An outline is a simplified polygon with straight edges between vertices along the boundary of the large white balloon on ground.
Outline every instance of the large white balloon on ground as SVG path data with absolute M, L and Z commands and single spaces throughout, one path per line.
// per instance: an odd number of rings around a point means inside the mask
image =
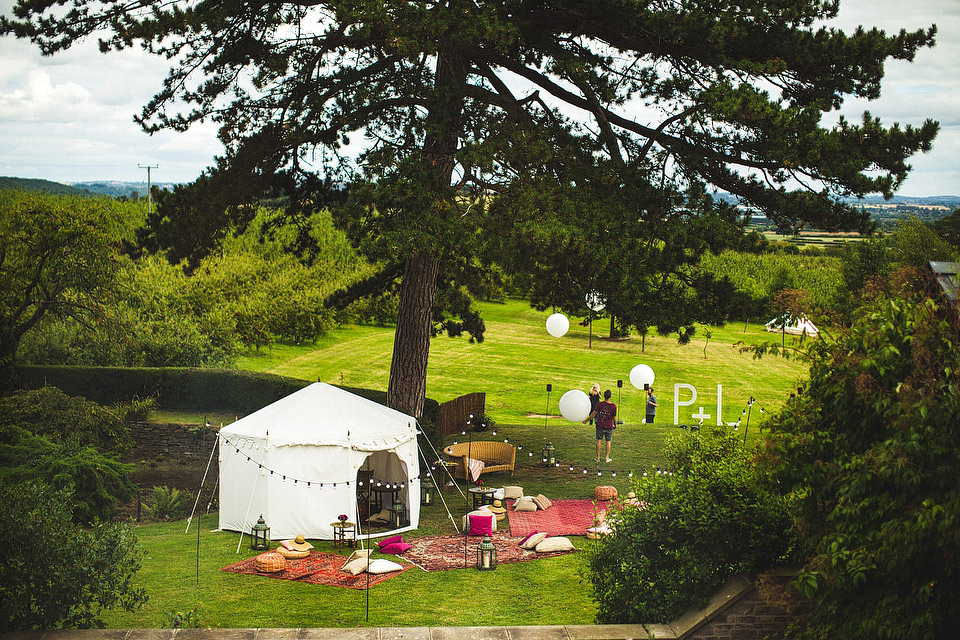
M 546 323 L 546 329 L 551 336 L 557 337 L 561 337 L 566 334 L 569 329 L 569 321 L 567 317 L 560 313 L 554 313 L 547 318 Z
M 580 390 L 568 390 L 560 399 L 558 404 L 560 412 L 565 419 L 574 422 L 581 422 L 589 416 L 591 407 L 590 399 L 587 394 Z
M 644 389 L 646 385 L 653 386 L 655 376 L 651 367 L 644 364 L 638 364 L 631 369 L 629 376 L 632 385 L 638 389 Z

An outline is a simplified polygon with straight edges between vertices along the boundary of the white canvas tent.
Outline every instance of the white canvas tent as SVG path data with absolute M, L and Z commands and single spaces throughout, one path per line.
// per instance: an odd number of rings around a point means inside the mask
M 220 529 L 249 533 L 261 514 L 270 529 L 270 538 L 274 540 L 290 539 L 300 534 L 313 539 L 333 539 L 333 525 L 341 514 L 346 514 L 351 522 L 358 523 L 358 488 L 365 492 L 371 483 L 358 487 L 358 479 L 372 475 L 373 483 L 396 484 L 399 488 L 396 498 L 408 509 L 408 524 L 389 533 L 416 529 L 419 518 L 420 494 L 416 420 L 412 417 L 331 385 L 314 383 L 221 429 L 219 461 L 220 469 Z M 367 534 L 358 527 L 358 536 Z
M 766 330 L 773 332 L 782 332 L 793 335 L 800 335 L 805 334 L 808 336 L 817 336 L 820 330 L 805 316 L 797 316 L 788 321 L 784 328 L 784 319 L 780 317 L 775 318 L 769 321 L 766 325 Z

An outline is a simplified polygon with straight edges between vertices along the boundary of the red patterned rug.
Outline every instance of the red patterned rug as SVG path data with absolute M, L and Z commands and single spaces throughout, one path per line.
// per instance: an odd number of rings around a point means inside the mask
M 307 558 L 287 560 L 287 569 L 274 573 L 258 572 L 255 567 L 255 556 L 246 559 L 222 569 L 227 572 L 256 575 L 273 578 L 292 580 L 314 584 L 343 587 L 354 589 L 363 589 L 375 585 L 400 574 L 414 566 L 414 565 L 402 562 L 398 557 L 395 561 L 405 566 L 402 570 L 378 575 L 369 575 L 364 573 L 354 576 L 339 570 L 347 560 L 346 556 L 330 553 L 313 551 Z
M 513 510 L 514 500 L 507 501 L 510 532 L 512 536 L 521 538 L 535 532 L 545 532 L 552 536 L 586 535 L 588 528 L 594 526 L 595 514 L 599 511 L 606 511 L 610 503 L 602 501 L 595 502 L 589 498 L 581 500 L 554 500 L 551 507 L 547 510 L 527 511 L 518 512 Z
M 408 541 L 413 546 L 402 555 L 402 559 L 413 563 L 427 571 L 435 571 L 465 568 L 475 568 L 477 563 L 477 551 L 483 537 L 466 537 L 462 535 L 452 534 L 441 536 L 420 538 Z M 543 553 L 522 549 L 519 544 L 522 538 L 511 537 L 506 531 L 497 531 L 490 538 L 497 550 L 497 564 L 504 564 L 530 561 L 542 558 L 568 554 L 574 551 Z

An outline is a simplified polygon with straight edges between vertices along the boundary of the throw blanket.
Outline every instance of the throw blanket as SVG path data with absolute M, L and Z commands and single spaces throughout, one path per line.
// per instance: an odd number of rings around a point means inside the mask
M 486 464 L 481 460 L 469 458 L 468 457 L 467 461 L 470 474 L 472 478 L 472 481 L 476 482 L 480 477 Z
M 483 538 L 477 536 L 466 538 L 462 535 L 444 535 L 411 540 L 411 548 L 404 552 L 402 556 L 403 561 L 410 562 L 426 571 L 435 571 L 476 567 L 478 547 Z M 498 564 L 505 564 L 519 562 L 526 562 L 542 558 L 575 553 L 572 551 L 537 553 L 535 551 L 522 549 L 519 544 L 521 539 L 511 537 L 505 532 L 496 532 L 490 537 L 497 550 Z
M 256 557 L 252 556 L 246 559 L 223 568 L 222 571 L 241 574 L 255 575 L 278 579 L 293 580 L 312 584 L 341 587 L 353 589 L 366 589 L 398 575 L 415 566 L 396 559 L 405 566 L 401 571 L 375 575 L 360 574 L 353 576 L 340 570 L 348 557 L 332 553 L 312 551 L 308 557 L 301 559 L 287 560 L 287 569 L 274 573 L 257 572 L 255 564 Z
M 552 536 L 586 535 L 589 528 L 594 526 L 595 519 L 598 513 L 608 510 L 609 502 L 582 499 L 584 500 L 554 500 L 550 509 L 533 511 L 513 511 L 514 500 L 507 500 L 510 534 L 515 537 L 523 537 L 535 532 L 545 532 Z

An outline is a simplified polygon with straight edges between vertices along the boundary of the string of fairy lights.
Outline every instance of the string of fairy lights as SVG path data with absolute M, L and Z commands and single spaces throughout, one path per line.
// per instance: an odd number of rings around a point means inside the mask
M 236 443 L 221 435 L 221 446 L 233 450 L 234 454 L 244 456 L 246 461 L 256 465 L 262 473 L 280 477 L 282 482 L 290 482 L 294 485 L 313 489 L 336 488 L 340 486 L 354 486 L 361 490 L 373 489 L 394 490 L 404 490 L 408 481 L 388 482 L 381 479 L 371 478 L 366 482 L 361 479 L 351 479 L 336 481 L 320 481 L 301 478 L 284 473 L 280 470 L 271 468 L 252 458 Z M 635 472 L 631 470 L 604 469 L 554 461 L 552 467 L 559 469 L 566 468 L 571 473 L 586 475 L 595 474 L 598 478 L 607 475 L 614 478 L 624 475 L 629 478 L 635 477 Z M 758 405 L 759 413 L 764 413 L 766 409 L 751 395 L 737 422 L 726 424 L 732 426 L 734 431 L 738 431 L 745 416 L 746 422 L 743 439 L 745 445 L 749 424 L 749 416 L 754 404 Z M 431 465 L 431 470 L 420 474 L 411 479 L 419 481 L 424 477 L 432 477 L 438 469 L 440 461 Z M 473 436 L 472 415 L 467 422 L 467 428 L 461 431 L 462 436 Z M 514 444 L 518 452 L 526 451 L 528 457 L 534 457 L 534 451 L 521 444 Z M 658 476 L 672 474 L 669 470 L 657 467 L 653 472 Z M 695 431 L 702 427 L 702 420 L 700 424 L 687 427 Z M 504 437 L 502 442 L 512 444 L 511 439 Z M 638 475 L 646 477 L 650 472 L 644 471 Z M 495 438 L 499 433 L 494 429 L 491 433 Z M 546 463 L 545 453 L 541 458 L 542 463 Z M 486 427 L 481 423 L 481 430 Z M 459 444 L 456 440 L 452 444 Z

